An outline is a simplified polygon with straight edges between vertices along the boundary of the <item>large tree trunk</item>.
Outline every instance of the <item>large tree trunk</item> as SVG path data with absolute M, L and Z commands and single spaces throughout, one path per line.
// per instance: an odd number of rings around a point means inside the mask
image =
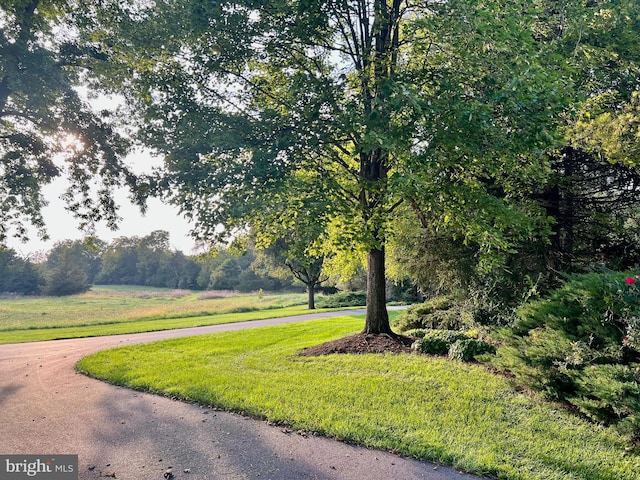
M 313 283 L 308 283 L 307 285 L 308 299 L 308 309 L 312 310 L 315 309 L 315 284 Z
M 577 162 L 575 149 L 566 146 L 561 153 L 561 157 L 554 159 L 555 180 L 552 187 L 542 192 L 541 200 L 546 210 L 546 214 L 555 220 L 552 226 L 551 248 L 547 255 L 547 262 L 550 269 L 556 271 L 571 271 L 574 255 L 574 233 L 576 220 L 575 201 L 574 196 L 579 188 L 575 184 L 575 166 Z
M 389 318 L 386 306 L 385 256 L 384 247 L 371 249 L 368 254 L 367 291 L 367 303 L 365 327 L 362 333 L 377 334 L 388 334 L 393 335 L 389 322 Z
M 4 110 L 9 97 L 12 92 L 9 86 L 9 77 L 5 75 L 0 82 L 0 118 L 5 115 Z

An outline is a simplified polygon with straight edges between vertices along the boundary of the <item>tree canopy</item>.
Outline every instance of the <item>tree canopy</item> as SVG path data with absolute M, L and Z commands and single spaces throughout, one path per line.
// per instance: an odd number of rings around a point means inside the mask
M 558 239 L 571 238 L 576 199 L 583 198 L 598 216 L 601 200 L 592 190 L 602 175 L 616 179 L 611 185 L 627 199 L 629 178 L 635 183 L 637 114 L 638 6 L 635 2 L 504 2 L 378 0 L 176 1 L 147 2 L 108 0 L 95 4 L 78 4 L 62 1 L 29 0 L 2 3 L 0 82 L 2 239 L 13 228 L 16 236 L 26 236 L 25 224 L 32 223 L 43 233 L 41 186 L 65 172 L 71 181 L 65 200 L 86 226 L 103 219 L 113 226 L 118 216 L 112 193 L 121 183 L 131 184 L 140 201 L 147 191 L 121 163 L 131 140 L 164 155 L 164 167 L 147 179 L 156 193 L 180 207 L 195 223 L 194 236 L 209 241 L 225 241 L 253 231 L 263 247 L 287 245 L 287 261 L 312 260 L 345 252 L 368 262 L 367 332 L 390 333 L 385 306 L 385 247 L 402 222 L 410 222 L 434 239 L 450 238 L 455 251 L 473 255 L 477 269 L 486 271 L 525 244 L 544 245 L 551 233 L 558 250 L 568 247 Z M 119 95 L 125 100 L 122 115 L 91 110 L 79 87 Z M 572 175 L 566 152 L 575 152 L 574 159 L 589 158 L 590 166 L 579 180 Z M 583 185 L 584 195 L 576 197 L 574 185 Z
M 39 275 L 35 266 L 30 262 L 18 256 L 14 250 L 4 248 L 0 248 L 0 294 L 8 294 L 31 295 L 39 293 L 41 286 L 44 282 Z
M 47 204 L 41 189 L 57 177 L 65 177 L 67 181 L 64 197 L 68 207 L 78 218 L 82 227 L 89 229 L 97 222 L 103 221 L 114 227 L 118 218 L 113 196 L 114 189 L 125 184 L 135 185 L 135 179 L 121 161 L 129 144 L 114 128 L 109 112 L 95 112 L 81 94 L 81 86 L 86 85 L 88 59 L 101 58 L 101 54 L 89 45 L 80 46 L 77 30 L 77 19 L 72 8 L 72 3 L 65 0 L 2 0 L 0 4 L 0 243 L 10 236 L 26 239 L 30 225 L 35 226 L 39 235 L 46 238 L 45 220 L 40 210 Z
M 531 33 L 542 24 L 542 7 L 536 3 L 499 1 L 481 5 L 467 0 L 416 2 L 396 0 L 278 1 L 223 1 L 214 3 L 194 0 L 157 2 L 152 7 L 138 2 L 123 6 L 117 1 L 109 9 L 87 6 L 94 23 L 87 36 L 111 60 L 103 71 L 112 88 L 127 96 L 141 141 L 165 155 L 165 168 L 158 178 L 158 188 L 196 222 L 196 234 L 204 238 L 225 237 L 246 229 L 299 172 L 316 172 L 321 180 L 323 193 L 331 200 L 328 215 L 342 224 L 339 246 L 368 251 L 368 310 L 365 331 L 375 333 L 390 332 L 384 301 L 384 254 L 391 213 L 402 203 L 410 204 L 416 216 L 459 225 L 466 238 L 478 241 L 484 253 L 510 250 L 512 237 L 536 236 L 546 226 L 537 211 L 521 201 L 522 195 L 545 172 L 540 153 L 552 143 L 566 85 L 547 46 Z
M 543 2 L 536 2 L 539 19 L 531 30 L 535 41 L 545 44 L 546 60 L 556 64 L 565 85 L 565 108 L 558 125 L 559 142 L 548 146 L 543 161 L 547 172 L 532 171 L 531 187 L 520 191 L 532 212 L 543 210 L 550 223 L 550 236 L 520 237 L 508 236 L 512 243 L 511 252 L 502 256 L 502 267 L 484 275 L 481 265 L 483 246 L 473 237 L 466 237 L 467 222 L 447 221 L 427 216 L 421 219 L 424 227 L 422 231 L 407 225 L 406 212 L 399 212 L 393 248 L 395 272 L 408 274 L 427 291 L 444 287 L 453 290 L 466 282 L 479 283 L 489 291 L 489 302 L 500 298 L 518 302 L 534 286 L 539 292 L 556 285 L 564 273 L 600 267 L 625 268 L 638 263 L 638 216 L 639 170 L 637 160 L 637 94 L 640 75 L 640 27 L 637 21 L 640 11 L 638 2 Z M 494 190 L 494 195 L 514 199 L 514 190 Z M 511 229 L 511 221 L 498 228 L 498 235 Z

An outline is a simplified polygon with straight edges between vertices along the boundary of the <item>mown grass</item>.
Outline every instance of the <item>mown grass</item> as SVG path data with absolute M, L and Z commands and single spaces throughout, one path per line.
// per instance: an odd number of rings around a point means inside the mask
M 194 292 L 186 290 L 177 290 L 124 286 L 99 286 L 86 293 L 67 297 L 36 297 L 0 298 L 0 344 L 142 332 L 217 324 L 310 313 L 306 308 L 306 294 L 250 295 L 232 295 L 222 292 Z
M 417 355 L 336 355 L 312 358 L 297 356 L 300 349 L 356 332 L 362 328 L 362 316 L 353 316 L 165 341 L 100 352 L 85 358 L 77 365 L 80 371 L 117 384 L 240 412 L 288 425 L 295 429 L 310 431 L 384 450 L 396 450 L 405 455 L 451 465 L 470 472 L 516 480 L 630 480 L 639 478 L 640 456 L 625 453 L 626 440 L 612 429 L 591 424 L 565 411 L 514 390 L 508 380 L 490 373 L 484 367 Z
M 208 292 L 195 292 L 187 290 L 176 290 L 129 286 L 96 286 L 86 293 L 64 297 L 34 297 L 0 298 L 0 331 L 35 328 L 52 328 L 93 325 L 104 323 L 128 322 L 132 320 L 173 318 L 205 315 L 286 307 L 306 304 L 306 294 L 252 295 L 236 295 L 212 294 Z

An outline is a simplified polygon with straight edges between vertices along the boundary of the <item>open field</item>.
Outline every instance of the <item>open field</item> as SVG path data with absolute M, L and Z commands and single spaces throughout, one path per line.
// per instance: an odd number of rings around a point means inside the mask
M 306 306 L 306 294 L 250 295 L 233 295 L 229 292 L 198 292 L 130 286 L 97 286 L 87 293 L 65 297 L 36 297 L 0 298 L 0 343 L 7 343 L 130 333 L 217 324 L 308 313 Z
M 626 440 L 613 430 L 584 421 L 565 410 L 516 391 L 507 379 L 492 374 L 480 366 L 420 355 L 333 355 L 315 358 L 297 356 L 300 349 L 357 332 L 363 325 L 362 315 L 171 340 L 101 352 L 85 358 L 77 365 L 81 371 L 117 384 L 240 412 L 282 424 L 297 430 L 312 432 L 418 458 L 449 464 L 470 472 L 513 480 L 630 480 L 639 478 L 640 456 L 625 452 Z

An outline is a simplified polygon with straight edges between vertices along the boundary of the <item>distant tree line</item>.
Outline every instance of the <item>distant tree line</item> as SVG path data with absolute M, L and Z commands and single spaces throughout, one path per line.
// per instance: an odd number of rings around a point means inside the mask
M 269 271 L 262 262 L 256 262 L 256 251 L 248 244 L 241 254 L 233 254 L 224 248 L 215 254 L 204 256 L 190 256 L 171 248 L 168 232 L 159 230 L 142 237 L 120 237 L 108 243 L 96 238 L 88 238 L 84 240 L 67 240 L 59 242 L 41 258 L 23 258 L 11 249 L 0 249 L 0 294 L 64 296 L 86 291 L 94 284 L 141 285 L 145 286 L 201 290 L 211 289 L 218 290 L 256 291 L 261 289 L 271 291 L 300 288 L 294 284 L 293 276 L 287 277 L 282 275 L 281 271 Z

